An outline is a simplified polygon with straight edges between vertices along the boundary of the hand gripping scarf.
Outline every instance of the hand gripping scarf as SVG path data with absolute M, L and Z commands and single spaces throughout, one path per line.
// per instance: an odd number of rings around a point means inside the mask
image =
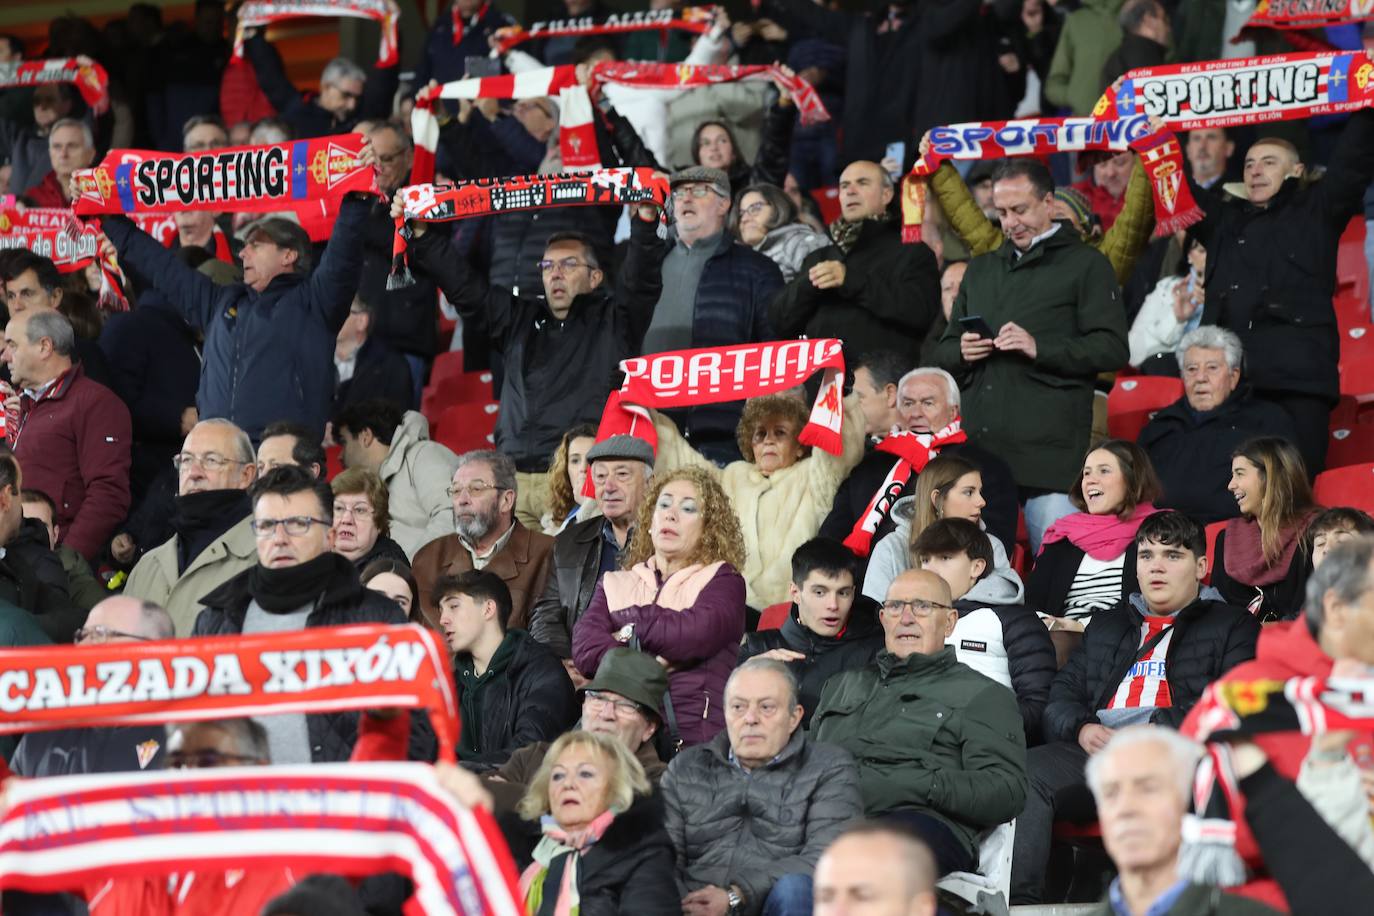
M 400 13 L 395 0 L 249 0 L 239 7 L 237 13 L 238 26 L 233 51 L 234 58 L 242 58 L 245 29 L 262 27 L 286 20 L 308 17 L 346 17 L 368 19 L 379 23 L 381 30 L 377 66 L 384 68 L 395 66 L 398 62 L 397 25 Z
M 411 235 L 407 222 L 414 219 L 429 222 L 441 222 L 501 213 L 552 207 L 598 205 L 620 206 L 651 203 L 663 209 L 669 192 L 668 181 L 647 168 L 623 168 L 619 169 L 599 169 L 584 173 L 486 178 L 446 185 L 419 184 L 406 187 L 400 190 L 404 206 L 402 216 L 396 220 L 397 228 L 393 249 L 393 265 L 387 288 L 401 288 L 414 282 L 404 256 Z
M 1260 0 L 1247 23 L 1246 27 L 1264 27 L 1285 30 L 1319 28 L 1325 26 L 1356 22 L 1374 18 L 1374 3 L 1369 0 Z
M 0 888 L 46 893 L 76 890 L 99 878 L 155 879 L 190 871 L 221 871 L 259 866 L 286 867 L 304 874 L 321 871 L 359 877 L 400 870 L 415 883 L 404 910 L 407 916 L 516 916 L 522 912 L 514 867 L 495 821 L 484 811 L 463 808 L 440 784 L 431 765 L 416 763 L 350 763 L 306 766 L 245 767 L 69 776 L 6 782 L 4 811 L 0 818 Z
M 432 181 L 440 128 L 433 109 L 437 99 L 509 99 L 556 97 L 560 100 L 559 141 L 563 164 L 568 169 L 598 168 L 600 161 L 592 119 L 593 109 L 591 94 L 578 83 L 574 66 L 566 65 L 495 77 L 475 78 L 447 83 L 418 93 L 412 115 L 412 133 L 416 144 L 412 178 L 418 182 Z M 738 81 L 768 80 L 791 93 L 803 124 L 815 124 L 830 118 L 813 86 L 803 79 L 785 72 L 778 66 L 727 66 L 618 62 L 606 61 L 593 66 L 590 74 L 596 91 L 605 83 L 651 89 L 681 89 Z
M 1092 150 L 1137 151 L 1150 180 L 1153 193 L 1157 237 L 1169 235 L 1198 221 L 1203 217 L 1184 178 L 1182 150 L 1173 134 L 1165 132 L 1152 133 L 1146 115 L 1138 112 L 1119 117 L 1021 119 L 1016 121 L 967 123 L 932 129 L 930 153 L 916 162 L 902 187 L 903 241 L 919 242 L 921 224 L 925 218 L 926 180 L 945 159 L 968 160 L 993 159 L 1017 156 L 1045 156 L 1060 152 Z
M 380 707 L 424 708 L 429 713 L 443 759 L 452 761 L 457 733 L 457 707 L 446 654 L 432 631 L 418 626 L 360 625 L 314 628 L 297 632 L 89 646 L 42 647 L 0 650 L 0 734 L 78 727 L 193 721 L 294 712 L 320 712 Z
M 1352 111 L 1374 105 L 1374 62 L 1368 52 L 1319 51 L 1134 69 L 1126 74 L 1118 91 L 1104 93 L 1093 111 L 1096 116 L 1109 119 L 1156 116 L 1175 129 L 1215 128 L 1306 118 L 1317 115 Z
M 1300 677 L 1287 680 L 1225 681 L 1213 683 L 1203 694 L 1191 719 L 1194 740 L 1209 742 L 1194 781 L 1193 813 L 1184 820 L 1184 845 L 1179 858 L 1181 871 L 1193 882 L 1235 886 L 1246 882 L 1245 867 L 1235 852 L 1236 826 L 1231 816 L 1240 794 L 1225 738 L 1294 731 L 1310 736 L 1351 729 L 1367 731 L 1374 727 L 1374 680 L 1341 678 Z
M 912 476 L 920 473 L 931 459 L 939 454 L 944 447 L 967 441 L 967 434 L 961 429 L 961 418 L 957 417 L 947 426 L 933 434 L 920 434 L 903 431 L 888 435 L 875 447 L 877 451 L 897 456 L 898 460 L 886 476 L 843 544 L 858 556 L 865 557 L 870 554 L 873 538 L 878 528 L 891 513 L 892 508 Z
M 799 441 L 838 455 L 842 450 L 842 383 L 845 372 L 841 341 L 829 338 L 746 344 L 666 352 L 623 360 L 619 366 L 625 377 L 622 387 L 609 398 L 597 434 L 598 441 L 616 434 L 631 434 L 647 438 L 640 427 L 644 420 L 643 408 L 673 408 L 733 401 L 782 392 L 804 383 L 815 371 L 825 371 L 808 422 L 799 434 Z
M 78 192 L 72 208 L 77 215 L 158 213 L 232 210 L 256 212 L 291 210 L 324 201 L 336 206 L 341 197 L 350 191 L 376 192 L 374 168 L 362 164 L 358 156 L 366 139 L 354 133 L 272 145 L 227 148 L 192 154 L 168 154 L 149 151 L 111 150 L 97 167 L 74 172 Z
M 99 226 L 75 218 L 69 209 L 45 208 L 30 208 L 24 211 L 6 210 L 0 213 L 0 249 L 24 248 L 51 259 L 60 273 L 72 273 L 98 262 L 101 276 L 98 305 L 107 311 L 128 311 L 129 305 L 124 291 L 127 282 L 111 250 L 102 257 L 99 250 Z
M 101 65 L 93 61 L 83 63 L 77 58 L 56 58 L 36 61 L 23 61 L 0 64 L 0 89 L 59 83 L 73 84 L 87 105 L 97 114 L 104 114 L 108 109 L 108 75 Z
M 662 31 L 671 29 L 703 34 L 709 31 L 715 12 L 714 5 L 678 9 L 644 10 L 616 13 L 601 17 L 589 16 L 533 23 L 528 29 L 517 25 L 496 29 L 497 53 L 504 54 L 512 48 L 531 40 L 559 37 L 579 37 L 591 35 L 621 34 L 644 31 Z

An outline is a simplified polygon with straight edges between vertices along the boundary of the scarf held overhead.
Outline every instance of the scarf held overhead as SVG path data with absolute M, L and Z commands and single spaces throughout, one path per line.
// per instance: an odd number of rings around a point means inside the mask
M 945 159 L 977 160 L 1024 156 L 1045 156 L 1062 152 L 1100 150 L 1121 152 L 1132 149 L 1138 153 L 1152 186 L 1156 226 L 1154 234 L 1158 238 L 1184 229 L 1203 218 L 1184 178 L 1184 162 L 1180 144 L 1170 132 L 1151 133 L 1148 117 L 1138 112 L 1127 116 L 1107 118 L 1045 118 L 998 122 L 976 122 L 933 128 L 930 133 L 930 151 L 917 162 L 902 183 L 903 241 L 920 241 L 920 227 L 925 218 L 926 179 Z
M 158 879 L 182 872 L 214 872 L 270 865 L 303 873 L 328 872 L 357 877 L 401 870 L 415 885 L 405 907 L 406 916 L 516 916 L 522 912 L 514 867 L 498 827 L 487 812 L 462 807 L 439 782 L 432 766 L 419 763 L 353 763 L 306 766 L 248 767 L 72 776 L 10 781 L 6 787 L 6 806 L 0 820 L 0 888 L 45 893 L 78 890 L 94 879 Z
M 99 306 L 108 311 L 127 311 L 129 307 L 124 290 L 127 282 L 111 248 L 102 258 L 99 248 L 100 227 L 75 218 L 69 209 L 47 208 L 30 208 L 24 211 L 6 210 L 0 213 L 0 250 L 19 248 L 27 249 L 50 259 L 61 273 L 72 273 L 97 263 L 100 273 Z
M 913 475 L 919 475 L 929 461 L 949 445 L 966 442 L 968 438 L 961 425 L 961 418 L 956 416 L 946 427 L 934 433 L 921 434 L 903 431 L 890 434 L 875 447 L 876 451 L 894 455 L 898 458 L 843 543 L 858 556 L 868 557 L 876 531 L 889 516 L 893 507 Z
M 597 436 L 629 433 L 643 415 L 628 408 L 633 404 L 643 408 L 672 408 L 727 402 L 783 392 L 801 385 L 817 371 L 825 372 L 807 424 L 799 433 L 799 441 L 838 455 L 842 450 L 841 430 L 843 411 L 841 387 L 845 369 L 840 339 L 824 338 L 747 344 L 666 352 L 623 360 L 619 367 L 625 375 L 624 385 L 608 401 Z
M 647 168 L 598 169 L 585 173 L 484 178 L 447 185 L 420 184 L 403 188 L 399 191 L 403 204 L 403 213 L 396 221 L 392 274 L 388 279 L 389 288 L 408 285 L 410 274 L 405 261 L 405 252 L 410 236 L 408 221 L 442 222 L 508 212 L 554 207 L 600 205 L 615 206 L 650 204 L 663 208 L 669 192 L 668 181 Z
M 531 40 L 562 37 L 576 37 L 674 29 L 699 34 L 708 32 L 715 13 L 715 6 L 671 8 L 613 13 L 604 17 L 588 16 L 535 23 L 526 28 L 517 25 L 496 29 L 496 51 L 503 55 L 512 48 Z
M 1374 19 L 1374 4 L 1367 0 L 1260 0 L 1247 23 L 1246 27 L 1262 27 L 1278 29 L 1307 29 Z
M 72 208 L 77 215 L 151 213 L 234 210 L 256 212 L 284 211 L 323 200 L 335 202 L 348 192 L 376 192 L 375 170 L 361 162 L 360 154 L 365 138 L 354 133 L 271 145 L 228 148 L 192 154 L 167 154 L 149 151 L 111 150 L 97 167 L 74 172 L 78 192 Z
M 109 85 L 108 75 L 101 65 L 88 59 L 74 57 L 29 61 L 23 61 L 0 64 L 0 90 L 4 89 L 58 83 L 73 84 L 87 105 L 97 114 L 103 114 L 108 109 L 109 97 L 108 93 Z
M 309 17 L 347 17 L 367 19 L 380 23 L 381 31 L 377 67 L 394 67 L 398 62 L 397 24 L 399 19 L 399 11 L 395 0 L 249 0 L 238 7 L 237 14 L 238 23 L 233 52 L 234 58 L 243 58 L 244 31 L 250 28 L 259 28 L 286 20 Z
M 159 723 L 299 712 L 321 712 L 392 706 L 428 710 L 443 759 L 451 760 L 457 732 L 456 702 L 445 653 L 433 632 L 417 626 L 362 625 L 314 628 L 297 632 L 92 646 L 7 649 L 0 651 L 0 735 L 74 727 Z

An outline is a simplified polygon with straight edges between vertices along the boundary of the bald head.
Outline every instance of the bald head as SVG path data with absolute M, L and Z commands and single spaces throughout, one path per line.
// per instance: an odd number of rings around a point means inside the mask
M 876 163 L 865 160 L 858 160 L 846 167 L 842 173 L 839 182 L 839 194 L 843 218 L 850 222 L 856 222 L 884 214 L 894 195 L 894 185 L 891 177 Z
M 933 916 L 937 911 L 935 894 L 936 866 L 931 852 L 920 840 L 906 832 L 880 823 L 868 822 L 849 829 L 830 845 L 819 860 L 815 874 L 815 915 L 834 916 L 857 912 L 882 916 Z
M 885 649 L 903 660 L 913 654 L 933 655 L 941 651 L 957 620 L 958 613 L 952 606 L 952 596 L 948 583 L 936 573 L 912 568 L 900 574 L 891 583 L 882 609 L 881 620 L 885 633 Z
M 170 639 L 175 637 L 175 628 L 167 612 L 157 604 L 128 596 L 114 596 L 98 602 L 90 611 L 80 634 L 84 632 L 88 637 L 82 642 L 93 642 L 101 639 L 96 628 L 104 627 L 103 640 L 109 642 Z

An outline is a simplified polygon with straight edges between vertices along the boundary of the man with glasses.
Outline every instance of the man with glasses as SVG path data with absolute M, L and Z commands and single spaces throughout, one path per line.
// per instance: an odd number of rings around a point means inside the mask
M 158 769 L 163 767 L 165 737 L 162 725 L 136 725 L 132 726 L 78 728 L 31 732 L 21 740 L 10 762 L 12 771 L 23 778 Z M 174 638 L 173 624 L 166 611 L 154 603 L 125 595 L 105 599 L 91 609 L 83 626 L 77 630 L 73 641 L 77 646 L 143 642 Z
M 737 241 L 725 230 L 731 203 L 730 181 L 724 171 L 700 165 L 677 172 L 671 178 L 674 239 L 663 245 L 661 291 L 642 345 L 644 354 L 772 340 L 776 337 L 768 315 L 769 303 L 783 285 L 782 273 L 770 258 Z M 705 405 L 668 413 L 700 453 L 720 463 L 740 459 L 735 433 L 743 408 L 743 400 L 726 403 Z
M 979 834 L 1019 816 L 1026 797 L 1026 753 L 1021 716 L 1014 695 L 1003 686 L 957 661 L 955 647 L 945 645 L 958 619 L 948 583 L 933 572 L 909 569 L 892 581 L 879 615 L 886 641 L 874 661 L 862 669 L 840 673 L 826 683 L 811 727 L 814 739 L 846 747 L 858 762 L 860 787 L 866 814 L 894 819 L 917 833 L 931 849 L 940 875 L 977 868 Z
M 415 553 L 412 569 L 420 590 L 421 607 L 430 626 L 438 629 L 440 612 L 432 592 L 440 577 L 474 570 L 490 570 L 503 580 L 512 595 L 511 628 L 527 629 L 535 601 L 544 592 L 552 564 L 554 539 L 521 523 L 515 516 L 518 484 L 516 468 L 510 457 L 497 451 L 479 450 L 459 455 L 448 493 L 451 498 L 454 532 L 435 539 Z
M 188 636 L 202 607 L 202 597 L 256 564 L 256 541 L 252 529 L 252 512 L 247 490 L 257 476 L 252 446 L 245 432 L 226 419 L 211 419 L 195 424 L 173 461 L 178 477 L 178 490 L 171 520 L 172 538 L 147 552 L 132 569 L 123 593 L 166 607 L 178 635 Z M 127 532 L 116 538 L 116 549 L 136 549 Z M 128 545 L 120 545 L 121 539 L 128 539 Z
M 371 75 L 352 60 L 342 57 L 333 58 L 321 72 L 319 94 L 307 97 L 291 83 L 278 50 L 265 38 L 264 29 L 245 30 L 244 53 L 264 93 L 278 113 L 278 117 L 289 125 L 296 140 L 349 132 L 361 120 L 387 115 L 398 84 L 399 70 L 397 66 L 371 68 Z
M 333 551 L 332 513 L 333 497 L 328 484 L 295 466 L 272 469 L 248 491 L 253 504 L 252 528 L 256 541 L 258 563 L 203 598 L 205 608 L 197 618 L 192 636 L 290 632 L 308 628 L 370 623 L 405 624 L 406 616 L 390 598 L 362 587 L 351 562 Z M 307 714 L 291 713 L 263 717 L 274 763 L 340 762 L 349 758 L 358 734 L 358 713 L 345 711 Z M 429 760 L 434 745 L 422 717 L 416 717 L 411 746 L 411 756 Z
M 426 232 L 424 223 L 411 224 L 418 238 L 411 248 L 416 269 L 432 278 L 463 317 L 487 327 L 493 353 L 500 353 L 505 367 L 495 439 L 496 447 L 514 461 L 521 485 L 517 516 L 524 525 L 537 529 L 546 507 L 548 466 L 565 430 L 580 423 L 597 423 L 612 387 L 612 380 L 621 360 L 638 355 L 659 294 L 661 249 L 656 236 L 658 210 L 651 206 L 639 206 L 632 226 L 629 247 L 614 288 L 608 284 L 591 238 L 578 232 L 558 232 L 549 237 L 540 264 L 543 296 L 492 285 L 454 251 L 447 232 Z M 391 212 L 400 214 L 399 197 Z

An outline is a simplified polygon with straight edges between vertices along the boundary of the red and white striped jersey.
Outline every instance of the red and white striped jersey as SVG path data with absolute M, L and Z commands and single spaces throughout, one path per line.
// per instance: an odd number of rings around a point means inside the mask
M 1172 703 L 1170 691 L 1167 680 L 1166 663 L 1167 655 L 1173 634 L 1174 617 L 1145 615 L 1141 628 L 1141 639 L 1139 645 L 1143 646 L 1162 631 L 1164 635 L 1151 648 L 1145 656 L 1139 659 L 1128 669 L 1117 690 L 1107 705 L 1107 709 L 1148 708 L 1170 707 Z

